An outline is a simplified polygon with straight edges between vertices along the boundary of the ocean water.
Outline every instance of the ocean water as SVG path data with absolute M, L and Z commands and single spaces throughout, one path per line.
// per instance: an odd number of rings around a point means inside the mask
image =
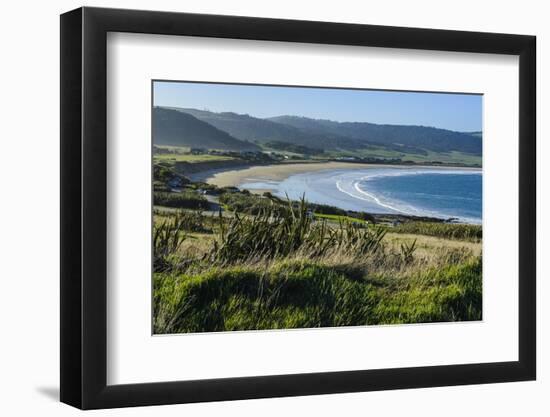
M 270 189 L 276 196 L 297 199 L 304 195 L 308 201 L 335 206 L 345 209 L 375 213 L 388 213 L 435 217 L 444 219 L 455 218 L 459 221 L 469 223 L 482 223 L 482 177 L 481 170 L 460 170 L 433 168 L 391 168 L 349 169 L 329 170 L 293 175 L 281 181 L 268 181 L 260 179 L 248 178 L 240 187 L 248 189 Z

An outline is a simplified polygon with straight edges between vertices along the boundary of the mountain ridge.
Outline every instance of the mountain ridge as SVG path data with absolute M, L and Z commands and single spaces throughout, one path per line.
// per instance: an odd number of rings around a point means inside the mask
M 270 118 L 268 119 L 296 127 L 300 129 L 318 132 L 336 132 L 347 137 L 385 145 L 404 145 L 439 152 L 459 151 L 477 155 L 481 155 L 482 148 L 478 137 L 465 133 L 428 126 L 416 125 L 382 124 L 378 124 L 367 122 L 340 122 L 323 119 L 316 119 L 299 116 L 284 115 Z
M 430 152 L 447 153 L 455 151 L 480 156 L 482 151 L 481 133 L 476 135 L 428 126 L 380 124 L 365 122 L 340 122 L 324 119 L 315 119 L 301 116 L 287 115 L 265 118 L 259 118 L 248 115 L 231 112 L 215 112 L 190 108 L 166 107 L 159 108 L 188 115 L 230 136 L 234 140 L 241 142 L 232 142 L 231 148 L 242 146 L 244 151 L 261 149 L 255 143 L 264 145 L 274 141 L 290 143 L 316 149 L 332 151 L 356 151 L 374 149 L 384 149 L 395 152 L 426 155 Z
M 153 140 L 155 145 L 187 146 L 189 147 L 206 148 L 235 151 L 249 150 L 254 151 L 261 150 L 258 145 L 237 139 L 228 133 L 200 120 L 189 114 L 162 107 L 155 107 L 153 110 Z

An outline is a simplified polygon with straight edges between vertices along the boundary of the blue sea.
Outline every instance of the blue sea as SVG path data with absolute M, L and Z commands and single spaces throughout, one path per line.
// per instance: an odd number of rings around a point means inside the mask
M 250 178 L 240 187 L 248 189 L 270 189 L 276 196 L 298 199 L 303 195 L 311 202 L 336 206 L 344 209 L 377 213 L 388 213 L 435 217 L 445 219 L 454 218 L 461 222 L 479 224 L 482 220 L 482 177 L 481 170 L 459 170 L 436 168 L 382 167 L 371 168 L 327 170 L 293 175 L 281 181 L 271 181 Z

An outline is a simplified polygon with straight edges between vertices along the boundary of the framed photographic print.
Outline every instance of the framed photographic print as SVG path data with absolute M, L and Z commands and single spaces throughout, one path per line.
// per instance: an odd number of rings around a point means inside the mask
M 89 8 L 82 8 L 61 15 L 61 401 L 85 409 L 533 380 L 536 374 L 535 259 L 535 37 L 527 36 L 226 16 Z

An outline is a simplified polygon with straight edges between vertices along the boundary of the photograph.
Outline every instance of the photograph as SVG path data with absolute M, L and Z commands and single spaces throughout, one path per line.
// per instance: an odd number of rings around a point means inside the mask
M 153 334 L 168 334 L 460 322 L 482 320 L 482 183 L 483 95 L 448 92 L 426 92 L 317 87 L 152 80 L 152 184 Z
M 36 286 L 20 278 L 21 290 L 8 290 L 14 301 L 8 310 L 23 313 L 20 294 L 37 299 L 29 304 L 41 306 L 31 333 L 21 320 L 11 320 L 20 331 L 17 346 L 49 346 L 30 367 L 13 366 L 8 379 L 36 384 L 33 396 L 12 396 L 13 408 L 57 394 L 60 402 L 80 410 L 127 408 L 150 415 L 151 405 L 172 414 L 212 407 L 214 416 L 234 404 L 240 417 L 247 406 L 254 416 L 270 404 L 288 404 L 271 410 L 275 416 L 314 408 L 329 416 L 341 410 L 376 410 L 391 415 L 421 410 L 423 416 L 440 414 L 450 402 L 458 416 L 477 411 L 494 415 L 495 403 L 503 414 L 537 415 L 545 386 L 541 385 L 537 345 L 549 335 L 540 331 L 537 272 L 545 258 L 538 255 L 541 156 L 537 151 L 541 14 L 519 6 L 491 19 L 495 7 L 453 10 L 451 21 L 425 12 L 434 8 L 415 6 L 402 15 L 379 13 L 383 3 L 366 7 L 336 7 L 333 12 L 294 3 L 287 12 L 234 9 L 152 10 L 83 6 L 62 11 L 57 36 L 50 37 L 59 51 L 50 55 L 58 60 L 32 86 L 45 91 L 28 97 L 20 91 L 23 82 L 8 83 L 19 94 L 7 101 L 22 117 L 13 120 L 19 147 L 35 137 L 38 160 L 28 165 L 29 181 L 22 181 L 20 158 L 6 158 L 13 166 L 6 178 L 30 198 L 5 207 L 36 213 L 36 193 L 23 188 L 38 173 L 57 171 L 58 193 L 36 189 L 52 197 L 53 221 L 27 222 L 38 233 L 21 233 L 21 222 L 11 221 L 21 241 L 11 245 L 27 262 L 10 262 L 16 266 L 12 275 L 19 278 L 23 265 L 35 268 Z M 28 65 L 17 65 L 17 72 L 43 61 L 32 46 L 49 36 L 27 35 L 30 47 L 15 48 Z M 36 98 L 51 104 L 52 96 L 60 105 L 34 106 L 41 109 L 31 124 L 23 102 Z M 43 247 L 54 268 L 56 283 L 45 281 Z M 29 235 L 43 238 L 35 253 L 40 259 L 29 263 Z M 60 147 L 44 140 L 44 126 L 58 129 Z M 456 402 L 456 391 L 469 393 L 470 400 Z M 34 23 L 42 28 L 53 20 L 42 17 Z M 60 229 L 42 232 L 36 228 L 58 224 Z

